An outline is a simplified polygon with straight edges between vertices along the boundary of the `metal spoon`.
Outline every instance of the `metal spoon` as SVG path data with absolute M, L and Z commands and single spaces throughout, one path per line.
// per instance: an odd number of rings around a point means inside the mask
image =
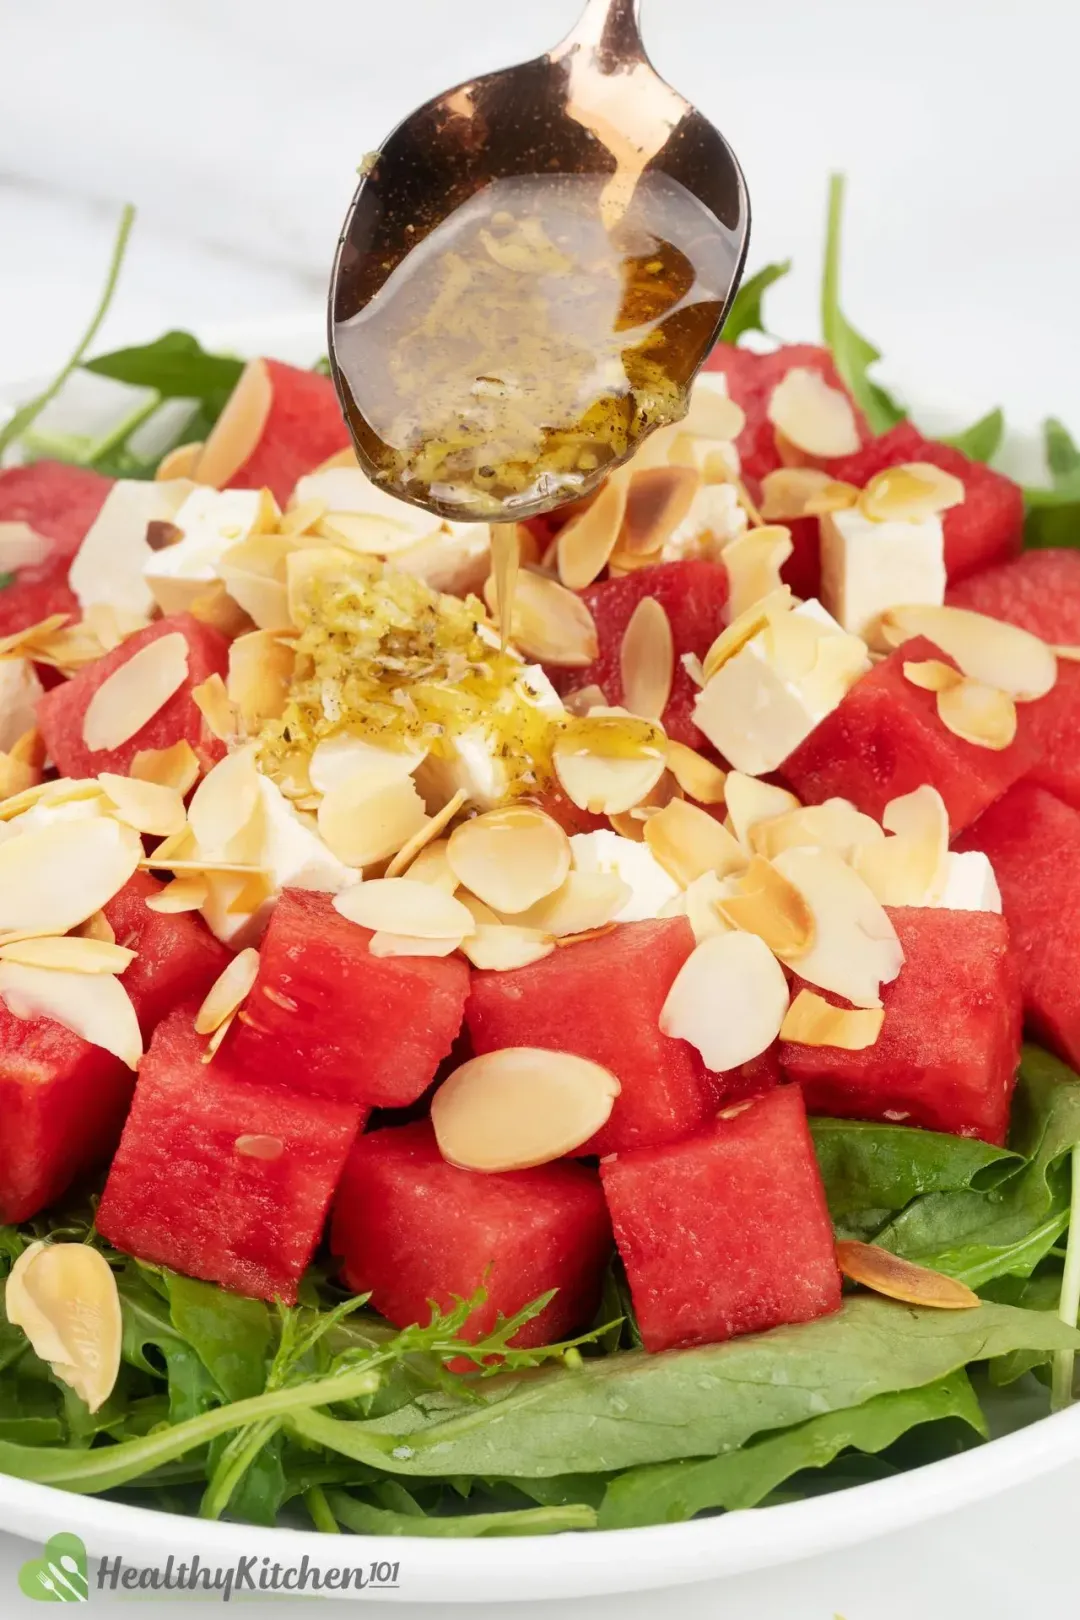
M 672 181 L 704 208 L 708 227 L 695 265 L 708 284 L 708 324 L 699 329 L 682 384 L 687 387 L 720 331 L 743 269 L 751 221 L 747 188 L 737 160 L 721 133 L 652 69 L 639 32 L 640 0 L 588 0 L 583 15 L 569 35 L 551 51 L 525 63 L 466 82 L 419 107 L 391 133 L 360 180 L 343 227 L 334 262 L 328 304 L 328 341 L 332 373 L 362 467 L 388 491 L 429 510 L 460 519 L 520 519 L 546 511 L 596 486 L 617 461 L 579 479 L 574 489 L 530 490 L 527 498 L 495 512 L 456 493 L 451 503 L 387 474 L 384 440 L 370 430 L 364 409 L 365 353 L 362 315 L 412 248 L 487 184 L 511 177 L 568 175 L 605 176 L 599 208 L 605 225 L 625 211 L 644 175 Z

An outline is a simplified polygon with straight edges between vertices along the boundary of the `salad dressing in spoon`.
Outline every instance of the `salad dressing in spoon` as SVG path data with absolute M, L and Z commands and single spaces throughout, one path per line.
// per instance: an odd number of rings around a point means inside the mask
M 459 87 L 418 110 L 393 133 L 358 187 L 339 245 L 330 295 L 330 349 L 333 373 L 361 462 L 371 477 L 391 493 L 452 519 L 520 520 L 588 493 L 653 430 L 684 415 L 690 385 L 721 324 L 741 271 L 748 232 L 748 204 L 740 170 L 722 137 L 656 74 L 646 60 L 637 29 L 635 0 L 592 0 L 576 30 L 549 55 Z

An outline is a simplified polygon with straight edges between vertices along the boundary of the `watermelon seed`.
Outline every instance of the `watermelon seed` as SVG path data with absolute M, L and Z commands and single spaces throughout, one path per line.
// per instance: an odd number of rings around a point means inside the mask
M 267 999 L 280 1008 L 290 1013 L 296 1013 L 299 1009 L 298 1004 L 291 998 L 269 985 L 264 985 L 261 992 Z
M 273 1162 L 280 1158 L 285 1150 L 284 1143 L 278 1138 L 271 1135 L 259 1134 L 250 1134 L 237 1137 L 234 1143 L 234 1149 L 240 1155 L 268 1162 Z

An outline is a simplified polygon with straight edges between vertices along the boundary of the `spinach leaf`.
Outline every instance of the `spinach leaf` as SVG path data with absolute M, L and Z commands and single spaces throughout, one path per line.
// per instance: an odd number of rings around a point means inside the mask
M 182 330 L 171 330 L 153 342 L 112 352 L 85 362 L 85 370 L 134 386 L 153 389 L 162 399 L 177 398 L 196 400 L 211 408 L 216 416 L 235 386 L 243 369 L 243 360 L 205 352 L 194 336 Z
M 792 260 L 785 261 L 765 266 L 743 282 L 736 294 L 722 329 L 721 336 L 725 343 L 736 344 L 745 332 L 767 332 L 763 315 L 763 297 L 768 288 L 787 275 L 791 271 Z
M 204 1366 L 228 1400 L 240 1400 L 259 1393 L 265 1386 L 267 1362 L 272 1337 L 269 1311 L 263 1302 L 232 1294 L 216 1286 L 166 1271 L 164 1275 L 168 1293 L 170 1319 L 178 1334 L 196 1351 Z
M 975 1140 L 897 1125 L 878 1124 L 819 1117 L 809 1122 L 833 1222 L 843 1228 L 845 1218 L 870 1212 L 879 1217 L 878 1226 L 920 1196 L 971 1188 L 991 1188 L 1023 1161 L 1016 1153 Z
M 225 1395 L 194 1347 L 174 1326 L 168 1303 L 151 1284 L 146 1273 L 133 1262 L 128 1262 L 117 1275 L 123 1326 L 122 1357 L 126 1364 L 167 1382 L 170 1422 L 180 1424 L 222 1403 Z
M 959 450 L 970 459 L 982 463 L 990 462 L 1000 447 L 1005 429 L 1005 418 L 1001 409 L 997 408 L 988 413 L 962 432 L 943 438 L 943 442 Z
M 962 1313 L 914 1309 L 879 1298 L 856 1294 L 833 1316 L 725 1343 L 652 1356 L 636 1352 L 583 1360 L 581 1366 L 497 1376 L 480 1384 L 471 1403 L 434 1398 L 386 1418 L 351 1423 L 307 1408 L 289 1414 L 288 1425 L 300 1439 L 401 1475 L 444 1477 L 456 1473 L 508 1479 L 624 1469 L 648 1463 L 733 1450 L 755 1435 L 866 1402 L 876 1395 L 924 1386 L 981 1359 L 1026 1347 L 1052 1350 L 1080 1346 L 1080 1333 L 1046 1314 L 991 1303 Z
M 830 179 L 825 255 L 821 293 L 821 318 L 824 341 L 831 351 L 838 370 L 875 433 L 883 433 L 904 419 L 907 413 L 881 386 L 870 379 L 868 372 L 871 365 L 881 358 L 880 352 L 854 329 L 841 312 L 839 301 L 842 220 L 845 177 L 841 174 L 833 174 Z
M 548 1534 L 560 1531 L 595 1529 L 596 1509 L 581 1503 L 567 1505 L 460 1515 L 424 1515 L 418 1512 L 394 1511 L 369 1505 L 340 1491 L 326 1492 L 329 1507 L 335 1518 L 350 1531 L 359 1534 L 402 1535 L 434 1537 L 475 1538 L 487 1536 Z
M 915 1426 L 956 1417 L 985 1437 L 985 1420 L 965 1372 L 959 1371 L 924 1387 L 878 1395 L 858 1407 L 824 1414 L 716 1457 L 652 1465 L 627 1471 L 610 1481 L 599 1514 L 599 1527 L 604 1529 L 683 1521 L 709 1509 L 733 1510 L 755 1507 L 800 1469 L 822 1469 L 847 1449 L 878 1454 Z
M 1035 487 L 1025 489 L 1025 545 L 1038 548 L 1080 546 L 1080 450 L 1061 421 L 1051 418 L 1044 423 L 1044 439 L 1046 458 L 1052 481 L 1052 487 Z

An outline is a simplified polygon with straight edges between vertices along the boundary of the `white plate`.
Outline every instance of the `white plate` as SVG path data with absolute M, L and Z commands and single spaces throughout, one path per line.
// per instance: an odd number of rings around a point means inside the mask
M 800 1502 L 677 1525 L 549 1537 L 446 1541 L 419 1537 L 328 1537 L 309 1531 L 211 1523 L 78 1495 L 0 1475 L 0 1522 L 5 1530 L 40 1543 L 62 1529 L 81 1534 L 91 1555 L 152 1567 L 198 1555 L 203 1564 L 227 1567 L 244 1558 L 321 1568 L 369 1567 L 384 1562 L 398 1565 L 398 1587 L 377 1592 L 384 1601 L 485 1602 L 582 1597 L 670 1586 L 773 1567 L 894 1532 L 989 1497 L 1080 1458 L 1080 1405 L 978 1448 L 892 1478 Z M 319 314 L 305 312 L 276 321 L 200 334 L 207 345 L 241 353 L 267 353 L 307 365 L 326 349 L 324 326 Z M 999 460 L 1018 476 L 1036 480 L 1042 467 L 1039 448 L 1032 440 L 1012 439 Z M 944 432 L 961 426 L 938 406 L 916 414 L 924 427 Z

